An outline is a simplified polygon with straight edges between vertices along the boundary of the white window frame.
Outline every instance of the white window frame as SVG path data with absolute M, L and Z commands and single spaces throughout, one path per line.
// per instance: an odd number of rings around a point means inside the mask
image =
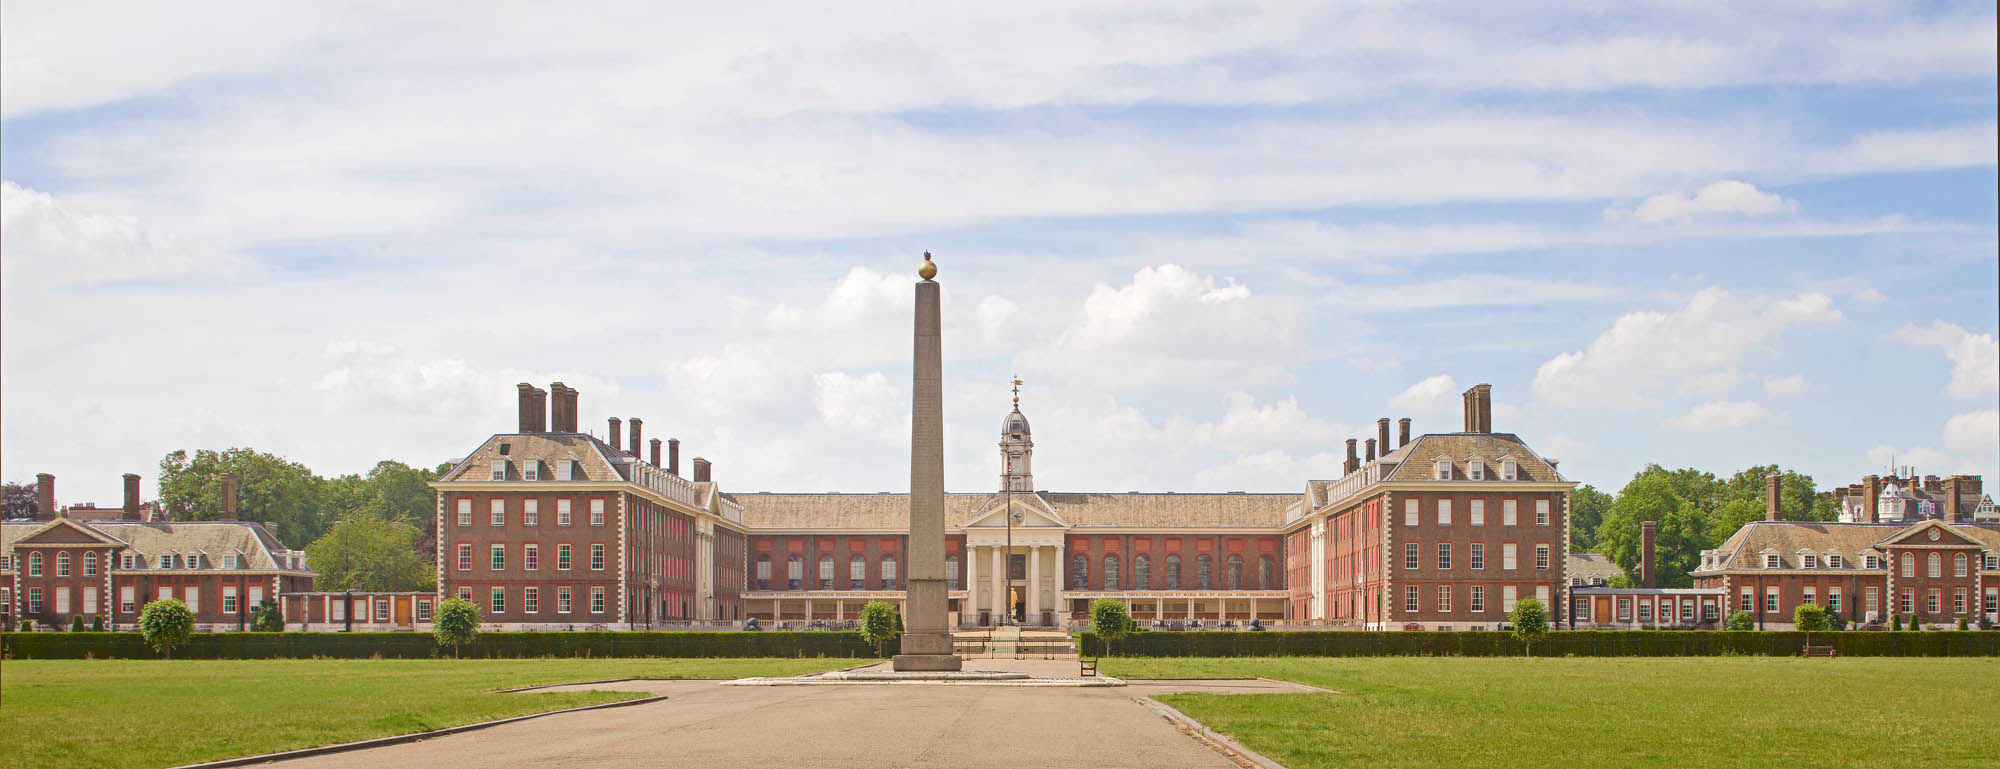
M 594 498 L 590 500 L 590 526 L 603 526 L 605 523 L 605 500 L 601 498 Z
M 1452 590 L 1450 585 L 1438 585 L 1436 599 L 1437 606 L 1435 611 L 1439 613 L 1448 613 L 1452 611 Z
M 1518 570 L 1517 551 L 1517 547 L 1516 543 L 1502 543 L 1502 570 Z
M 1518 508 L 1517 501 L 1512 499 L 1502 500 L 1502 526 L 1514 526 L 1518 525 Z
M 1485 548 L 1484 543 L 1478 542 L 1469 543 L 1469 568 L 1473 570 L 1483 570 L 1485 563 Z
M 1831 554 L 1826 557 L 1827 567 L 1833 569 L 1845 569 L 1845 564 L 1844 557 L 1839 554 Z
M 71 576 L 71 554 L 66 551 L 58 551 L 56 559 L 56 576 L 60 578 L 65 578 Z
M 1410 498 L 1405 501 L 1404 520 L 1405 527 L 1414 527 L 1420 525 L 1420 500 L 1416 498 Z
M 523 545 L 523 551 L 522 562 L 524 571 L 539 571 L 539 548 L 537 544 L 529 543 Z
M 472 522 L 472 509 L 473 503 L 471 499 L 459 499 L 457 502 L 457 525 L 461 527 L 469 527 Z
M 1782 558 L 1777 554 L 1766 553 L 1763 559 L 1763 568 L 1770 569 L 1782 568 Z
M 1472 526 L 1485 526 L 1485 499 L 1473 499 L 1469 501 L 1469 524 Z
M 425 597 L 421 597 L 416 600 L 415 611 L 415 617 L 417 622 L 431 622 L 433 615 L 433 610 L 432 599 Z
M 504 527 L 506 524 L 506 508 L 504 498 L 496 498 L 489 501 L 489 522 L 492 527 Z
M 530 498 L 523 501 L 523 525 L 527 527 L 537 527 L 539 524 L 539 500 Z
M 1404 570 L 1415 570 L 1420 569 L 1421 545 L 1415 542 L 1405 543 L 1404 562 Z
M 508 470 L 507 466 L 508 462 L 504 459 L 496 459 L 491 462 L 490 466 L 489 481 L 503 481 L 507 479 Z
M 1434 480 L 1441 481 L 1447 481 L 1451 480 L 1451 463 L 1447 460 L 1439 460 L 1435 462 L 1434 471 Z
M 1804 585 L 1801 591 L 1801 599 L 1803 604 L 1818 604 L 1818 597 L 1816 585 Z
M 1447 526 L 1451 525 L 1452 519 L 1452 500 L 1448 498 L 1441 498 L 1436 501 L 1436 513 L 1437 525 L 1442 526 Z
M 556 474 L 556 480 L 564 482 L 574 480 L 573 475 L 573 468 L 574 464 L 573 460 L 567 459 L 559 459 L 554 462 Z
M 1536 570 L 1547 570 L 1551 568 L 1552 554 L 1551 547 L 1546 544 L 1536 544 L 1535 549 Z
M 225 615 L 238 613 L 237 603 L 238 599 L 235 585 L 224 585 L 222 588 L 222 611 Z
M 1781 604 L 1780 597 L 1780 589 L 1777 587 L 1767 587 L 1764 598 L 1764 608 L 1763 612 L 1767 614 L 1775 614 L 1779 612 Z
M 522 460 L 523 480 L 533 481 L 540 480 L 539 468 L 540 464 L 538 460 L 530 458 Z
M 1801 568 L 1808 569 L 1814 569 L 1819 567 L 1819 559 L 1817 555 L 1811 554 L 1805 554 L 1801 556 Z
M 1501 476 L 1503 481 L 1512 481 L 1517 480 L 1518 474 L 1518 466 L 1516 462 L 1510 460 L 1501 462 Z
M 605 601 L 606 595 L 604 587 L 592 587 L 590 596 L 591 602 L 591 613 L 596 614 L 601 614 L 605 613 L 606 607 Z
M 591 545 L 590 558 L 590 570 L 595 571 L 604 571 L 606 564 L 605 546 L 600 543 L 594 543 Z
M 556 570 L 561 571 L 570 571 L 572 568 L 572 552 L 573 548 L 571 544 L 564 543 L 556 545 Z
M 94 551 L 86 551 L 83 558 L 82 571 L 83 576 L 87 577 L 96 576 L 97 572 L 97 558 Z M 1963 562 L 1961 559 L 1960 564 L 1960 576 L 1963 576 Z M 1964 558 L 1961 554 L 1960 559 Z
M 1413 585 L 1405 586 L 1404 611 L 1410 613 L 1417 613 L 1421 611 L 1420 606 L 1420 595 L 1418 587 Z
M 1483 585 L 1470 585 L 1469 606 L 1469 611 L 1476 613 L 1482 613 L 1485 609 L 1484 604 L 1485 598 Z
M 1484 470 L 1485 466 L 1483 461 L 1468 461 L 1467 467 L 1469 479 L 1477 481 L 1484 480 Z
M 119 601 L 120 599 L 119 612 L 127 614 L 133 613 L 137 610 L 136 601 L 136 590 L 134 586 L 120 586 Z
M 1837 614 L 1843 609 L 1843 592 L 1840 586 L 1835 585 L 1828 588 L 1827 601 L 1827 609 Z
M 1552 515 L 1552 510 L 1551 501 L 1547 499 L 1536 499 L 1535 504 L 1536 526 L 1547 526 L 1551 525 Z
M 468 543 L 462 543 L 458 545 L 458 571 L 470 571 L 472 568 L 472 545 Z
M 490 557 L 489 568 L 493 571 L 506 571 L 506 545 L 497 543 L 490 546 Z
M 1502 588 L 1502 597 L 1503 601 L 1502 610 L 1506 613 L 1511 613 L 1518 599 L 1518 590 L 1516 585 L 1504 585 Z
M 1436 569 L 1441 571 L 1450 569 L 1452 562 L 1452 544 L 1448 542 L 1438 542 L 1435 549 Z
M 523 613 L 530 614 L 539 613 L 539 589 L 535 586 L 523 586 Z
M 502 586 L 494 586 L 490 588 L 489 599 L 489 609 L 491 613 L 496 615 L 505 613 L 506 597 L 505 588 Z
M 572 588 L 568 586 L 558 586 L 556 589 L 556 613 L 561 614 L 571 614 L 573 606 L 572 603 L 573 598 L 572 593 Z
M 556 500 L 556 525 L 560 527 L 572 526 L 572 499 L 563 498 Z
M 378 598 L 373 601 L 373 621 L 377 623 L 386 623 L 390 621 L 390 599 L 385 598 Z

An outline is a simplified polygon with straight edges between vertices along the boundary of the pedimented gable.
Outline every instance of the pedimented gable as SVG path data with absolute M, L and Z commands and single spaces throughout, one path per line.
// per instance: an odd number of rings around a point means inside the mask
M 125 546 L 127 543 L 67 518 L 59 517 L 14 542 L 15 546 L 30 545 L 75 545 L 73 544 Z
M 1984 545 L 1945 523 L 1937 520 L 1926 520 L 1913 525 L 1874 545 L 1878 549 L 1897 546 L 1960 547 L 1983 548 Z
M 1011 495 L 1012 509 L 1020 512 L 1020 519 L 1012 524 L 1017 528 L 1067 528 L 1071 526 L 1039 494 L 1018 492 Z M 1008 522 L 1002 516 L 1008 505 L 1010 494 L 996 494 L 964 525 L 965 529 L 984 528 L 1005 528 Z

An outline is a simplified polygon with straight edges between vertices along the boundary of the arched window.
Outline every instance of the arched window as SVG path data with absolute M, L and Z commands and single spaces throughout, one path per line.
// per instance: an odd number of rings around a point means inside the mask
M 1258 585 L 1260 590 L 1274 590 L 1274 562 L 1271 556 L 1266 555 L 1259 558 L 1258 565 Z
M 880 574 L 882 585 L 881 589 L 890 590 L 896 589 L 898 576 L 896 557 L 892 554 L 884 554 L 881 559 Z
M 820 589 L 833 589 L 835 566 L 834 558 L 829 554 L 822 554 L 819 560 L 819 570 L 818 579 Z
M 1073 558 L 1071 583 L 1072 589 L 1081 590 L 1088 590 L 1088 561 L 1087 556 L 1079 554 Z
M 796 591 L 802 589 L 803 575 L 803 558 L 798 555 L 790 555 L 787 560 L 787 579 L 788 589 Z
M 1941 577 L 1941 556 L 1937 553 L 1930 553 L 1927 557 L 1927 574 L 1929 578 L 1937 578 Z
M 1242 590 L 1243 564 L 1242 556 L 1233 554 L 1228 557 L 1226 564 L 1226 584 L 1228 590 Z
M 1150 579 L 1150 560 L 1148 555 L 1136 555 L 1133 562 L 1134 589 L 1145 590 L 1152 589 Z
M 951 589 L 957 589 L 959 586 L 959 579 L 960 569 L 959 560 L 957 555 L 947 555 L 945 560 L 947 583 Z
M 1178 555 L 1170 554 L 1166 556 L 1164 564 L 1165 570 L 1163 584 L 1163 589 L 1180 589 L 1182 585 L 1181 578 L 1181 560 Z
M 759 554 L 756 563 L 756 582 L 758 590 L 769 590 L 771 577 L 771 560 L 769 554 Z
M 1104 559 L 1103 589 L 1108 591 L 1120 589 L 1119 579 L 1119 558 L 1114 555 L 1106 555 Z
M 71 557 L 69 552 L 65 551 L 58 551 L 56 560 L 58 577 L 66 577 L 70 576 L 71 562 Z M 1933 563 L 1933 571 L 1935 571 L 1935 562 L 1937 557 L 1934 553 L 1932 557 Z
M 1902 577 L 1914 578 L 1916 576 L 1915 571 L 1915 559 L 1913 554 L 1906 551 L 1902 556 Z
M 44 564 L 43 554 L 39 552 L 32 552 L 29 557 L 29 576 L 42 576 L 43 572 Z
M 1206 554 L 1197 556 L 1196 571 L 1196 590 L 1208 590 L 1213 588 L 1212 571 L 1212 557 Z
M 97 572 L 97 559 L 94 552 L 87 552 L 84 554 L 83 567 L 83 572 L 84 576 L 95 576 Z M 1961 554 L 1960 559 L 1961 563 L 1960 576 L 1963 576 L 1962 564 L 1963 558 Z
M 1962 553 L 1954 555 L 1954 577 L 1962 578 L 1967 576 L 1967 556 Z
M 866 589 L 865 562 L 865 556 L 861 554 L 853 554 L 850 560 L 849 589 Z

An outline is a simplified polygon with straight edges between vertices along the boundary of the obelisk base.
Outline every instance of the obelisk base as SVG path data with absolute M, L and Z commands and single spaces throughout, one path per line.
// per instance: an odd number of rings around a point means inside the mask
M 907 630 L 900 638 L 900 653 L 892 659 L 892 669 L 896 671 L 957 671 L 962 669 L 962 662 L 955 654 L 953 638 L 946 629 L 947 584 L 945 580 L 912 578 L 906 584 L 906 605 L 909 613 L 904 618 Z

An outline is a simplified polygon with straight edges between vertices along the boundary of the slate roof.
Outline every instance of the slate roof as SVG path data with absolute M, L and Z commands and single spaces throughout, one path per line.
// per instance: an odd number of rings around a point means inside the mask
M 1197 493 L 1085 493 L 1035 492 L 1040 501 L 1073 527 L 1244 528 L 1277 528 L 1285 522 L 1285 509 L 1299 502 L 1299 494 Z M 744 522 L 754 528 L 865 528 L 902 529 L 908 527 L 908 494 L 898 493 L 874 494 L 827 493 L 752 493 L 730 495 L 745 508 Z M 945 494 L 945 526 L 962 527 L 974 519 L 976 513 L 1002 494 L 984 492 Z
M 1803 569 L 1800 559 L 1803 554 L 1810 553 L 1824 558 L 1828 553 L 1838 553 L 1846 560 L 1848 569 L 1860 569 L 1864 563 L 1863 559 L 1877 543 L 1895 536 L 1904 530 L 1924 523 L 1869 523 L 1770 521 L 1751 521 L 1715 549 L 1721 559 L 1717 565 L 1697 572 L 1731 569 L 1763 569 L 1763 555 L 1768 552 L 1780 558 L 1780 569 Z M 1986 524 L 1952 523 L 1950 528 L 1980 543 L 1989 550 L 2000 551 L 2000 525 Z
M 1397 469 L 1385 480 L 1397 482 L 1417 482 L 1434 480 L 1434 460 L 1445 459 L 1452 463 L 1452 480 L 1470 480 L 1466 465 L 1474 456 L 1483 460 L 1486 466 L 1485 479 L 1499 481 L 1502 460 L 1511 460 L 1517 464 L 1517 482 L 1563 481 L 1558 472 L 1516 435 L 1509 433 L 1444 433 L 1423 435 L 1379 460 L 1398 463 Z
M 1583 579 L 1585 585 L 1594 584 L 1595 579 L 1609 580 L 1625 572 L 1606 555 L 1586 553 L 1570 553 L 1566 559 L 1568 577 Z
M 210 568 L 219 568 L 224 556 L 240 552 L 244 557 L 243 568 L 257 570 L 290 569 L 289 565 L 279 563 L 273 555 L 291 553 L 261 524 L 242 521 L 146 522 L 96 521 L 77 524 L 126 543 L 129 551 L 147 557 L 149 567 L 153 558 L 163 553 L 204 554 L 210 557 Z M 0 547 L 11 547 L 17 542 L 45 526 L 48 521 L 8 521 L 0 526 Z

